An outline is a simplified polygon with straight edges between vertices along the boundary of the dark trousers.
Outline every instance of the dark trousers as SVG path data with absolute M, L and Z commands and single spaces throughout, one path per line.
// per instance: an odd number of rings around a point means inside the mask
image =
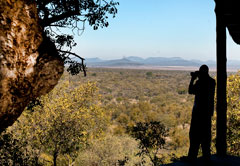
M 204 157 L 209 158 L 211 154 L 210 155 L 211 137 L 211 116 L 205 115 L 203 115 L 199 113 L 194 113 L 193 111 L 191 122 L 190 130 L 189 134 L 190 142 L 190 146 L 188 154 L 188 157 L 193 158 L 191 159 L 197 158 L 200 145 L 201 145 L 203 156 Z

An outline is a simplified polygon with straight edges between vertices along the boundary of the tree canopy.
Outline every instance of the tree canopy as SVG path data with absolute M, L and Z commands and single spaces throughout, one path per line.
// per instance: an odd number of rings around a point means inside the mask
M 86 22 L 96 30 L 100 27 L 101 28 L 108 27 L 109 25 L 108 19 L 110 14 L 113 18 L 117 14 L 117 10 L 116 6 L 120 4 L 111 0 L 36 0 L 38 11 L 40 25 L 42 26 L 46 34 L 55 44 L 59 53 L 63 59 L 65 63 L 69 64 L 68 70 L 72 75 L 77 74 L 81 71 L 84 71 L 85 76 L 86 75 L 84 62 L 83 64 L 84 59 L 71 51 L 73 47 L 77 45 L 74 41 L 73 35 L 69 34 L 63 33 L 62 28 L 71 29 L 74 35 L 76 32 L 80 35 L 84 31 Z M 70 58 L 71 56 L 76 57 L 81 59 L 81 64 L 79 61 L 75 61 Z
M 0 18 L 1 22 L 0 31 L 0 61 L 0 106 L 0 133 L 7 127 L 13 124 L 15 120 L 19 117 L 24 109 L 30 102 L 38 97 L 51 91 L 58 82 L 64 71 L 64 63 L 68 68 L 67 70 L 73 75 L 83 71 L 86 76 L 86 68 L 84 64 L 84 58 L 72 52 L 72 48 L 77 45 L 74 41 L 74 32 L 83 32 L 86 22 L 96 30 L 100 27 L 108 27 L 108 15 L 115 17 L 117 11 L 116 7 L 119 3 L 112 0 L 24 0 L 13 0 L 9 1 L 0 1 Z M 73 57 L 77 57 L 81 60 L 74 60 Z M 62 29 L 67 27 L 67 31 Z M 73 34 L 68 31 L 72 30 Z

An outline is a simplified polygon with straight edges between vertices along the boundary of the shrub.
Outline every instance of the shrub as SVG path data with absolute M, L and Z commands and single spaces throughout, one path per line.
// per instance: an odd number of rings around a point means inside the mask
M 141 150 L 139 154 L 139 156 L 143 156 L 145 155 L 149 157 L 154 166 L 157 166 L 164 163 L 163 162 L 162 159 L 158 157 L 159 150 L 163 148 L 165 144 L 165 138 L 167 137 L 168 133 L 168 131 L 162 123 L 154 121 L 154 122 L 143 123 L 141 122 L 137 123 L 135 126 L 127 128 L 129 132 L 135 139 L 140 141 L 139 147 Z
M 147 72 L 146 75 L 148 77 L 152 77 L 153 73 L 151 72 Z
M 93 140 L 90 144 L 88 148 L 85 150 L 80 152 L 78 156 L 76 161 L 76 165 L 93 165 L 104 166 L 119 165 L 124 163 L 127 166 L 139 164 L 142 160 L 135 154 L 139 153 L 138 145 L 137 141 L 130 137 L 125 135 L 126 136 L 119 136 L 107 135 L 105 138 Z

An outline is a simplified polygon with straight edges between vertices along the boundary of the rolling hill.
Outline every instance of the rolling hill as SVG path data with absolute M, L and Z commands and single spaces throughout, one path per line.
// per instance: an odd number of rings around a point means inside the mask
M 186 60 L 182 58 L 178 57 L 173 57 L 169 58 L 165 57 L 155 57 L 143 58 L 135 56 L 128 56 L 130 57 L 125 57 L 121 59 L 105 60 L 98 58 L 86 58 L 86 65 L 89 67 L 151 67 L 149 66 L 158 67 L 164 67 L 162 66 L 169 67 L 177 67 L 175 66 L 184 67 L 198 67 L 202 65 L 203 64 L 207 64 L 209 67 L 214 68 L 216 67 L 216 62 L 214 61 L 210 61 L 190 60 Z M 228 68 L 233 69 L 239 69 L 240 67 L 240 61 L 234 60 L 229 60 L 228 63 Z

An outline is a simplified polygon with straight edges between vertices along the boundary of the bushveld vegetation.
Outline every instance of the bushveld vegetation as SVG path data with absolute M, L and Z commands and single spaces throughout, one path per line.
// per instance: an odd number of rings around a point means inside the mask
M 97 166 L 124 165 L 133 166 L 158 165 L 162 163 L 167 163 L 174 159 L 187 154 L 189 142 L 188 141 L 188 133 L 194 96 L 188 95 L 187 91 L 190 78 L 189 72 L 183 71 L 157 71 L 118 69 L 100 69 L 89 69 L 87 77 L 77 76 L 72 76 L 67 73 L 65 73 L 60 82 L 52 92 L 31 103 L 17 122 L 3 133 L 0 138 L 0 165 L 82 165 Z M 239 73 L 235 74 L 228 77 L 228 150 L 230 154 L 236 155 L 240 155 L 239 149 L 240 145 L 239 124 L 240 78 Z

